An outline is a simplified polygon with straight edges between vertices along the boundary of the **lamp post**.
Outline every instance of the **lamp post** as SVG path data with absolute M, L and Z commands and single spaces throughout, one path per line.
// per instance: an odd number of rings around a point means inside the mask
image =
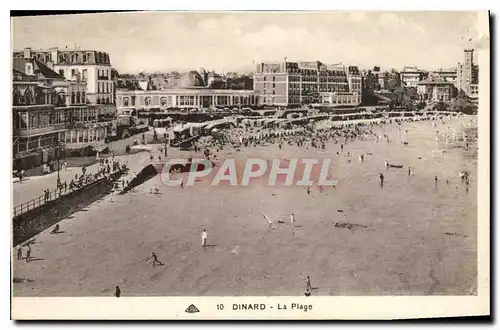
M 167 146 L 168 148 L 167 138 L 165 138 L 164 141 L 164 156 L 166 159 L 167 155 Z
M 59 188 L 61 184 L 60 179 L 60 161 L 61 147 L 61 143 L 59 143 L 59 145 L 57 147 L 57 188 Z

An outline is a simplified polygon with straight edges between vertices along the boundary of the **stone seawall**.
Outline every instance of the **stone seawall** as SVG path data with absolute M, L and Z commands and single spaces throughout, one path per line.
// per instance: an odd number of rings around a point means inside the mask
M 113 182 L 122 174 L 118 172 L 113 174 L 111 180 L 104 178 L 94 182 L 83 188 L 62 196 L 55 200 L 42 205 L 34 209 L 13 218 L 13 247 L 33 237 L 42 231 L 54 225 L 58 222 L 72 214 L 86 207 L 106 195 L 110 193 L 113 188 Z
M 151 164 L 150 165 L 146 165 L 139 173 L 132 178 L 131 179 L 127 186 L 121 191 L 121 194 L 124 194 L 134 188 L 151 179 L 156 176 L 160 171 L 155 165 Z

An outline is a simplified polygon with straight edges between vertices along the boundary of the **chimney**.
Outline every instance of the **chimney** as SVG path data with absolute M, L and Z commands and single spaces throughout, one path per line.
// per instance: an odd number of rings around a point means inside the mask
M 50 48 L 51 60 L 54 64 L 57 64 L 59 60 L 58 57 L 59 53 L 58 55 L 58 48 L 56 47 L 52 47 L 54 48 Z
M 30 59 L 32 58 L 32 54 L 31 49 L 30 47 L 26 47 L 24 50 L 24 58 L 26 59 Z

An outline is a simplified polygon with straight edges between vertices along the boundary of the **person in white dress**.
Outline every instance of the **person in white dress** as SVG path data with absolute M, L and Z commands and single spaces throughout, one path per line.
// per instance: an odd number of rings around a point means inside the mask
M 202 247 L 205 247 L 207 242 L 207 233 L 205 228 L 202 233 L 202 237 L 201 235 L 202 241 Z

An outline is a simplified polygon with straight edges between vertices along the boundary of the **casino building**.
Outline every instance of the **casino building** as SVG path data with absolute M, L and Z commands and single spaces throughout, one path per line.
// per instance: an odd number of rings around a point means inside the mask
M 184 74 L 176 86 L 159 90 L 116 90 L 116 105 L 118 114 L 129 114 L 131 110 L 163 109 L 163 110 L 177 108 L 184 109 L 221 108 L 248 107 L 258 105 L 258 98 L 252 90 L 213 89 L 205 87 L 205 83 L 200 74 L 196 71 L 191 71 Z

